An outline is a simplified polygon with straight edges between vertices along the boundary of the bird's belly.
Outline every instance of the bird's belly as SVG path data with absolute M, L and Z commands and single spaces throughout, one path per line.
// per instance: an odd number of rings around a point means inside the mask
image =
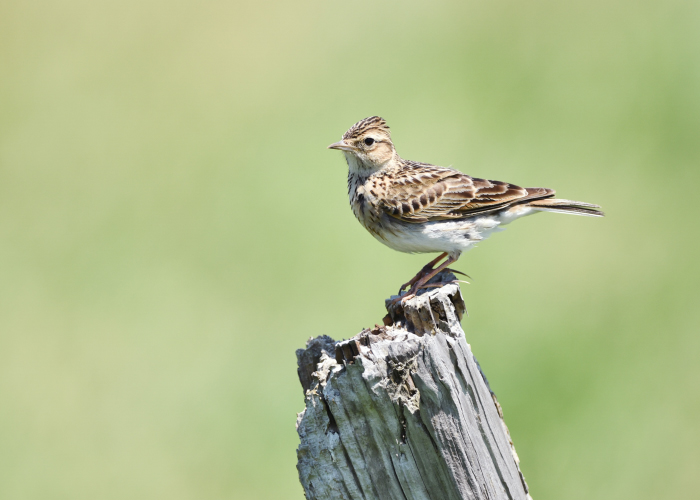
M 499 231 L 499 221 L 492 217 L 484 217 L 455 221 L 442 221 L 414 224 L 405 223 L 388 218 L 381 221 L 383 227 L 379 230 L 369 230 L 377 239 L 391 248 L 405 253 L 426 253 L 437 252 L 460 253 L 469 249 L 476 243 L 486 238 L 494 231 Z

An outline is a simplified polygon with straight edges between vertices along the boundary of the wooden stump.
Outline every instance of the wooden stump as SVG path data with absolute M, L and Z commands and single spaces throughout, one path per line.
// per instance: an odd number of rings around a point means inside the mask
M 425 289 L 421 295 L 393 307 L 387 302 L 389 326 L 365 330 L 349 340 L 338 342 L 327 336 L 310 339 L 306 348 L 297 351 L 299 377 L 305 393 L 306 408 L 298 415 L 297 430 L 301 441 L 297 452 L 299 477 L 308 500 L 350 499 L 355 500 L 439 500 L 456 499 L 524 500 L 530 498 L 500 407 L 467 343 L 459 322 L 465 309 L 458 284 L 449 283 L 439 288 Z M 448 283 L 456 278 L 451 273 L 440 273 L 434 282 Z

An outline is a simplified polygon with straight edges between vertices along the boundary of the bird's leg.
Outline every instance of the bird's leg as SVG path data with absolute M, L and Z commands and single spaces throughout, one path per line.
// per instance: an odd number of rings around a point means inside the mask
M 400 299 L 402 303 L 403 302 L 411 298 L 413 298 L 418 290 L 424 287 L 427 282 L 440 272 L 447 268 L 451 264 L 455 262 L 459 258 L 450 256 L 446 261 L 427 275 L 422 277 L 418 281 L 414 283 L 410 290 Z
M 430 281 L 434 276 L 445 269 L 451 264 L 457 261 L 459 257 L 454 257 L 450 256 L 447 260 L 429 274 L 420 279 L 413 287 L 416 290 L 420 289 L 423 285 Z
M 442 259 L 447 256 L 447 252 L 444 252 L 436 258 L 427 264 L 410 280 L 406 283 L 401 286 L 399 290 L 399 295 L 406 287 L 411 287 L 418 281 L 427 273 L 433 270 L 434 266 Z

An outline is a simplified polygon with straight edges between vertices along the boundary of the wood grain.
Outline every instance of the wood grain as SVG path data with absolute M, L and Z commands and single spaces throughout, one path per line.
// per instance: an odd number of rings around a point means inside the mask
M 471 351 L 459 322 L 465 309 L 458 285 L 450 283 L 438 288 L 429 289 L 402 306 L 388 307 L 391 325 L 364 331 L 347 341 L 336 342 L 327 336 L 310 339 L 306 349 L 298 349 L 299 376 L 304 390 L 306 407 L 299 415 L 296 426 L 301 441 L 297 451 L 299 477 L 308 500 L 352 499 L 356 500 L 441 500 L 456 499 L 525 500 L 530 498 L 500 407 Z M 455 279 L 451 273 L 442 273 L 435 278 L 447 282 Z

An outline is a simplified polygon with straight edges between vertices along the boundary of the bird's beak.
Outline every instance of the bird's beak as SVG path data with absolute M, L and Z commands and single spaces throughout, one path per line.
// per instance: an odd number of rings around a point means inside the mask
M 328 149 L 334 149 L 346 151 L 351 151 L 351 152 L 356 150 L 356 148 L 350 145 L 349 145 L 342 140 L 340 141 L 332 144 L 328 146 Z

